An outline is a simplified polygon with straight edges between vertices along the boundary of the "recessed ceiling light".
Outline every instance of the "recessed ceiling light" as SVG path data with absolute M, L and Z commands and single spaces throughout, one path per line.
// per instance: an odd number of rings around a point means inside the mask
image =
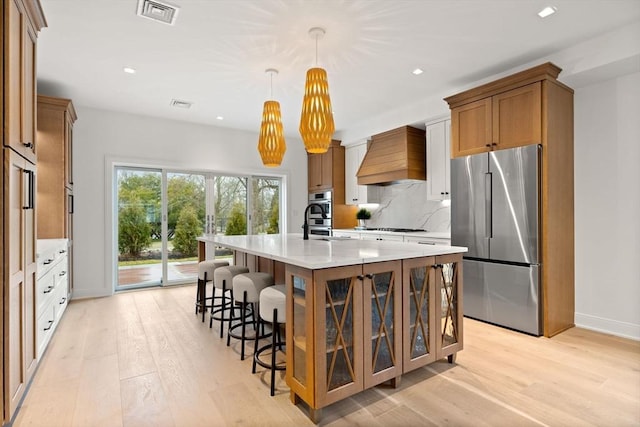
M 222 120 L 225 119 L 221 116 L 217 116 L 216 119 L 218 120 Z
M 412 71 L 412 73 L 415 75 L 419 75 L 423 73 L 423 70 L 419 68 L 417 68 Z
M 128 67 L 124 67 L 123 70 L 126 73 L 131 74 L 135 74 L 136 72 L 137 71 L 133 68 Z
M 542 18 L 544 18 L 551 15 L 557 11 L 557 7 L 547 6 L 539 12 L 538 11 L 538 16 Z

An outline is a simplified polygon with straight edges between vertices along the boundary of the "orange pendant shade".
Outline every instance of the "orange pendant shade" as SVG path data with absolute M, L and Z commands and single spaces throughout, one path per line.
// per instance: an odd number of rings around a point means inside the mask
M 303 100 L 301 119 L 299 130 L 307 152 L 310 153 L 326 153 L 329 147 L 335 128 L 329 93 L 327 74 L 325 70 L 321 68 L 312 68 L 307 71 L 305 89 Z
M 261 156 L 263 164 L 268 167 L 275 167 L 280 166 L 286 149 L 286 145 L 283 133 L 283 128 L 281 116 L 280 106 L 279 102 L 270 100 L 264 102 L 262 121 L 260 131 L 258 145 L 258 150 Z

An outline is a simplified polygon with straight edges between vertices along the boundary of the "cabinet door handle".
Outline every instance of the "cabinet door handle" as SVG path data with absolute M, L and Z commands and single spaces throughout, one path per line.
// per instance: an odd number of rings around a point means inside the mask
M 364 280 L 364 276 L 362 275 L 358 275 L 357 278 L 362 281 Z
M 419 241 L 418 244 L 431 245 L 436 245 L 435 243 L 431 242 L 427 242 Z
M 59 304 L 61 305 L 65 303 L 66 301 L 66 297 L 63 297 Z
M 45 331 L 46 331 L 50 330 L 53 325 L 54 321 L 53 320 L 49 320 L 51 321 L 48 321 L 48 326 L 43 329 Z
M 32 149 L 33 149 L 34 146 L 32 142 L 28 142 L 26 143 L 22 143 L 22 144 L 25 148 Z
M 372 274 L 366 274 L 365 277 L 369 279 L 373 279 L 374 275 Z
M 51 264 L 54 260 L 52 259 L 48 259 L 44 261 L 43 264 L 46 265 Z
M 51 292 L 54 288 L 55 287 L 49 286 L 48 285 L 47 289 L 44 290 L 43 293 L 46 294 Z
M 488 143 L 484 145 L 487 147 L 491 147 L 491 145 L 492 144 Z
M 494 142 L 492 142 L 491 145 L 493 146 L 497 146 L 498 144 Z
M 63 254 L 66 253 L 66 250 L 62 249 L 64 250 L 60 250 L 59 253 L 59 254 Z
M 68 195 L 69 199 L 69 209 L 68 213 L 70 214 L 74 214 L 74 196 L 72 195 Z
M 65 271 L 63 271 L 59 273 L 60 278 L 61 277 L 65 275 L 66 275 L 67 272 Z
M 26 205 L 23 205 L 23 209 L 27 210 L 30 209 L 34 209 L 35 201 L 35 173 L 30 170 L 22 170 L 27 177 L 28 182 L 24 187 L 24 191 L 26 191 L 26 194 L 24 194 Z

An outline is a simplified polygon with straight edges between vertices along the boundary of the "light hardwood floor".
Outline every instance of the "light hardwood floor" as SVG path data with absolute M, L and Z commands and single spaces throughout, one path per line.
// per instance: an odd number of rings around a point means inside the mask
M 124 293 L 112 297 L 71 302 L 45 354 L 14 425 L 25 426 L 297 426 L 312 425 L 302 409 L 292 405 L 283 375 L 278 379 L 276 397 L 269 397 L 268 376 L 263 369 L 251 375 L 251 358 L 240 361 L 238 344 L 228 347 L 218 337 L 217 325 L 212 330 L 194 314 L 195 285 Z M 471 320 L 465 318 L 465 347 L 453 365 L 441 361 L 404 375 L 399 388 L 379 386 L 325 408 L 321 425 L 339 426 L 364 425 L 371 427 L 448 425 L 455 426 L 623 426 L 640 425 L 640 343 L 576 328 L 549 339 L 532 337 Z

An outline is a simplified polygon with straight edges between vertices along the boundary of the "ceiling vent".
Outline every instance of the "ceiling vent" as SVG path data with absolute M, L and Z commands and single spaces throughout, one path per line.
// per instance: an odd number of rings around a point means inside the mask
M 172 5 L 154 0 L 139 0 L 138 2 L 137 15 L 163 23 L 170 25 L 174 25 L 178 14 L 179 8 Z
M 189 109 L 192 105 L 192 103 L 187 101 L 172 99 L 170 105 L 170 106 L 178 108 Z

